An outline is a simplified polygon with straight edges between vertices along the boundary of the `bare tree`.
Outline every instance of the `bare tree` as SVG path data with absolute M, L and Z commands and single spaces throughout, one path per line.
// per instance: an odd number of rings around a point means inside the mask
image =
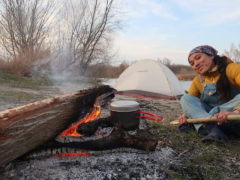
M 36 60 L 35 54 L 42 50 L 46 48 L 47 41 L 49 41 L 48 37 L 50 29 L 51 20 L 55 11 L 55 0 L 0 0 L 0 47 L 3 53 L 9 60 L 21 59 L 27 62 L 25 63 L 30 63 Z
M 158 61 L 163 64 L 169 67 L 171 64 L 171 60 L 167 58 L 159 59 L 158 57 Z
M 109 63 L 115 54 L 112 50 L 113 44 L 113 37 L 116 31 L 122 27 L 122 15 L 118 8 L 118 0 L 66 0 L 65 2 L 63 18 L 64 19 L 63 24 L 61 27 L 62 34 L 63 36 L 61 37 L 64 42 L 64 51 L 68 53 L 68 57 L 64 56 L 64 61 L 67 60 L 67 67 L 76 66 L 79 74 L 83 76 L 89 66 L 94 64 Z
M 231 46 L 230 51 L 224 50 L 223 56 L 224 55 L 228 57 L 232 60 L 237 63 L 240 63 L 240 43 L 237 48 L 232 42 Z

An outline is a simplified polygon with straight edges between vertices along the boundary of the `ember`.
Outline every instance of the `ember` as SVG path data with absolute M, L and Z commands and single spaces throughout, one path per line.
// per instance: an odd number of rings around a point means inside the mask
M 53 156 L 60 157 L 66 157 L 79 156 L 91 156 L 91 154 L 89 153 L 59 153 L 61 154 L 56 154 Z

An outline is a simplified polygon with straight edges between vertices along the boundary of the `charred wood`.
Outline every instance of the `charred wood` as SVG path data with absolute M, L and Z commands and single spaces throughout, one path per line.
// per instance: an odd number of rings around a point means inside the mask
M 110 117 L 106 117 L 108 118 L 100 118 L 98 119 L 87 123 L 83 123 L 78 126 L 77 131 L 78 133 L 83 135 L 86 136 L 90 136 L 94 134 L 100 126 L 101 128 L 108 127 L 113 127 L 113 125 L 110 119 Z
M 60 147 L 65 147 L 82 149 L 91 150 L 101 151 L 102 150 L 106 150 L 124 147 L 131 148 L 148 151 L 155 151 L 155 149 L 157 145 L 157 138 L 150 133 L 146 130 L 142 129 L 139 129 L 132 133 L 130 133 L 120 128 L 115 128 L 109 136 L 93 141 L 78 142 L 64 143 L 60 143 L 56 142 L 55 146 Z
M 153 135 L 146 129 L 139 128 L 133 131 L 127 131 L 119 126 L 117 127 L 113 127 L 111 131 L 108 134 L 104 135 L 95 135 L 91 137 L 70 137 L 72 136 L 64 137 L 60 137 L 56 138 L 56 141 L 51 141 L 50 143 L 43 145 L 36 149 L 36 150 L 40 150 L 50 148 L 54 149 L 63 148 L 72 148 L 74 149 L 99 151 L 108 150 L 125 147 L 126 148 L 130 148 L 147 151 L 154 151 L 156 147 L 158 142 L 157 138 Z M 99 121 L 98 121 L 100 125 L 102 125 L 101 121 L 104 124 L 111 125 L 111 123 L 108 118 L 104 118 Z M 86 125 L 88 126 L 84 126 L 80 126 L 82 131 L 84 127 L 86 127 L 89 131 L 86 132 L 90 134 L 91 134 L 91 125 Z

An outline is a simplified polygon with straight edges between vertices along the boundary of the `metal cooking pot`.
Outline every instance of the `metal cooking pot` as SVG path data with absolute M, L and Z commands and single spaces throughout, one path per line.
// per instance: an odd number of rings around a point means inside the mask
M 115 101 L 111 103 L 109 108 L 111 113 L 111 120 L 114 126 L 119 126 L 119 125 L 124 129 L 129 130 L 136 129 L 139 125 L 139 118 L 143 118 L 145 119 L 157 121 L 161 121 L 163 118 L 164 117 L 160 116 L 147 112 L 140 111 L 140 106 L 138 102 L 132 101 Z M 150 115 L 148 116 L 142 116 L 145 114 Z M 153 116 L 154 117 L 149 117 L 149 116 Z
M 138 119 L 139 114 L 135 112 L 140 111 L 140 107 L 138 102 L 132 101 L 115 101 L 111 103 L 109 107 L 111 114 L 111 119 L 113 124 L 118 126 L 119 125 L 124 129 L 130 130 L 132 129 L 136 129 L 139 125 L 139 117 Z

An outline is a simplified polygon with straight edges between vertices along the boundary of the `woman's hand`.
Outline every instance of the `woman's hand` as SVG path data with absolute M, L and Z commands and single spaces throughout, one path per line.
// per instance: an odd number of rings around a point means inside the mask
M 178 119 L 180 125 L 185 124 L 187 124 L 187 116 L 183 113 Z
M 227 116 L 230 115 L 239 115 L 240 113 L 238 110 L 236 110 L 232 112 L 224 111 L 219 112 L 221 113 L 214 114 L 214 116 L 216 120 L 218 123 L 218 125 L 220 125 L 227 122 Z

